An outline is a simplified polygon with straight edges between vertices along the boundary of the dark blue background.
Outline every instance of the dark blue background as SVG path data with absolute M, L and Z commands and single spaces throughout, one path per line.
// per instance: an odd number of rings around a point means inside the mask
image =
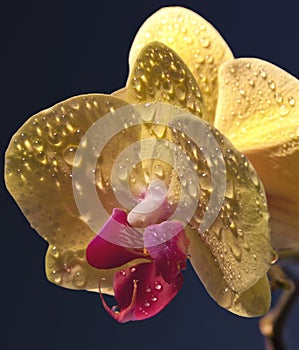
M 1 61 L 1 158 L 11 136 L 29 116 L 70 96 L 92 92 L 111 92 L 123 86 L 127 76 L 127 56 L 135 33 L 144 20 L 158 8 L 168 5 L 180 4 L 195 10 L 216 26 L 227 41 L 236 56 L 254 56 L 268 60 L 284 68 L 294 75 L 299 77 L 298 20 L 299 3 L 295 0 L 273 1 L 218 1 L 214 0 L 190 1 L 114 1 L 87 0 L 83 1 L 34 1 L 27 0 L 1 4 Z M 263 340 L 258 331 L 256 319 L 245 319 L 237 317 L 222 309 L 209 297 L 190 267 L 185 273 L 185 283 L 183 289 L 171 304 L 159 315 L 147 321 L 120 325 L 110 318 L 102 308 L 97 294 L 71 291 L 54 286 L 45 279 L 43 263 L 47 245 L 31 228 L 8 193 L 4 190 L 1 201 L 1 315 L 5 325 L 0 339 L 0 348 L 5 349 L 51 350 L 56 349 L 145 349 L 213 349 L 250 350 L 263 348 Z M 299 348 L 298 321 L 298 306 L 286 335 L 294 350 Z

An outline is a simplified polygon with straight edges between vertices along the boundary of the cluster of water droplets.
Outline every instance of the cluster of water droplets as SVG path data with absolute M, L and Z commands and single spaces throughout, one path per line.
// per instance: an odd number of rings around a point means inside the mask
M 218 131 L 210 126 L 209 130 L 217 142 L 224 158 L 226 171 L 221 174 L 226 180 L 226 189 L 220 205 L 219 215 L 214 216 L 215 221 L 204 231 L 199 230 L 202 240 L 208 245 L 224 276 L 223 286 L 219 291 L 225 304 L 231 303 L 233 292 L 245 288 L 248 281 L 248 276 L 254 276 L 262 271 L 266 272 L 274 254 L 270 242 L 268 222 L 268 214 L 264 190 L 262 185 L 254 169 L 246 157 L 237 151 L 229 141 Z M 177 140 L 184 151 L 195 160 L 198 167 L 198 177 L 200 186 L 198 206 L 190 223 L 194 229 L 198 229 L 203 220 L 205 211 L 213 212 L 217 206 L 217 201 L 213 202 L 215 207 L 209 208 L 211 201 L 211 195 L 215 189 L 215 184 L 211 180 L 211 163 L 215 157 L 206 158 L 199 147 L 191 140 L 176 133 Z
M 157 278 L 153 283 L 145 285 L 143 288 L 143 290 L 139 290 L 138 293 L 144 297 L 143 305 L 138 306 L 139 311 L 145 315 L 148 315 L 152 306 L 154 306 L 154 304 L 158 302 L 160 294 L 163 290 L 163 286 L 161 282 Z M 121 277 L 128 278 L 128 277 L 133 278 L 133 279 L 137 284 L 137 288 L 142 288 L 138 286 L 138 280 L 134 280 L 134 275 L 135 277 L 138 270 L 138 266 L 134 266 L 129 268 L 129 270 L 121 270 L 120 273 Z M 113 306 L 112 311 L 116 312 L 120 311 L 118 306 Z
M 218 82 L 217 84 L 218 67 L 221 63 L 232 58 L 231 52 L 214 28 L 205 20 L 193 12 L 186 9 L 182 12 L 174 8 L 168 8 L 165 15 L 162 11 L 155 14 L 155 25 L 151 24 L 147 29 L 147 22 L 142 29 L 139 37 L 138 33 L 132 48 L 136 48 L 136 52 L 140 50 L 144 44 L 155 41 L 162 42 L 177 52 L 187 65 L 196 79 L 203 95 L 206 106 L 206 112 L 204 116 L 208 122 L 212 122 L 214 115 L 217 98 Z M 217 45 L 217 50 L 214 49 Z
M 281 73 L 281 77 L 277 80 L 277 75 L 273 74 L 271 69 L 257 62 L 228 66 L 226 73 L 226 78 L 222 82 L 222 92 L 224 100 L 223 106 L 229 106 L 228 108 L 223 107 L 221 118 L 222 120 L 221 125 L 225 126 L 227 115 L 234 118 L 233 130 L 228 131 L 232 140 L 240 138 L 240 132 L 244 139 L 244 143 L 248 143 L 247 137 L 257 143 L 261 140 L 254 139 L 255 135 L 251 130 L 254 123 L 259 126 L 259 131 L 255 134 L 264 142 L 275 142 L 273 135 L 269 128 L 275 128 L 275 130 L 282 130 L 283 137 L 293 139 L 298 138 L 298 122 L 294 116 L 296 109 L 297 102 L 294 94 L 294 90 L 286 87 L 295 84 L 294 79 L 286 73 Z M 266 134 L 262 134 L 263 128 L 268 130 Z M 286 136 L 284 130 L 292 133 Z
M 201 93 L 194 78 L 184 63 L 171 49 L 160 43 L 149 44 L 141 53 L 137 60 L 130 79 L 130 83 L 133 89 L 136 101 L 141 102 L 147 100 L 155 100 L 173 103 L 188 109 L 194 114 L 202 116 L 203 112 L 203 102 Z M 162 134 L 162 131 L 158 131 L 157 134 Z

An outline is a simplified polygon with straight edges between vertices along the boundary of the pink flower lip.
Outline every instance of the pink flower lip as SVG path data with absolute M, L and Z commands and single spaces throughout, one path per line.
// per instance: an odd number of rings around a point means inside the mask
M 189 241 L 186 237 L 181 223 L 172 221 L 165 221 L 159 224 L 151 225 L 145 228 L 143 237 L 144 249 L 132 249 L 112 243 L 102 237 L 108 234 L 119 238 L 125 232 L 134 230 L 127 221 L 127 216 L 125 212 L 119 209 L 114 209 L 112 215 L 95 238 L 89 244 L 86 251 L 87 260 L 91 266 L 101 269 L 106 269 L 120 267 L 135 260 L 140 258 L 148 260 L 135 266 L 127 267 L 114 274 L 113 288 L 117 305 L 111 308 L 107 305 L 100 291 L 101 300 L 106 311 L 120 323 L 146 319 L 155 315 L 163 309 L 174 297 L 179 291 L 183 284 L 183 276 L 181 271 L 185 269 Z

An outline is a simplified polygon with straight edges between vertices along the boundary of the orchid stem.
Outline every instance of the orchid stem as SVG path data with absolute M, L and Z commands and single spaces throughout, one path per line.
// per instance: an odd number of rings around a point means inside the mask
M 285 343 L 283 337 L 283 333 L 287 319 L 297 298 L 299 295 L 299 284 L 288 272 L 288 277 L 279 265 L 275 265 L 270 268 L 269 272 L 271 287 L 272 290 L 282 289 L 282 293 L 278 302 L 270 311 L 269 313 L 260 320 L 259 325 L 260 330 L 265 340 L 265 350 L 286 350 Z

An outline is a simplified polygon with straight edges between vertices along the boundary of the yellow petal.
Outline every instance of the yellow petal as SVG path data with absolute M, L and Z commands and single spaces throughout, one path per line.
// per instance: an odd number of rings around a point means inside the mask
M 263 187 L 255 171 L 244 155 L 237 151 L 230 142 L 213 127 L 207 125 L 210 134 L 205 132 L 201 134 L 202 143 L 206 137 L 206 143 L 203 147 L 199 147 L 184 134 L 174 133 L 173 139 L 196 165 L 199 185 L 198 187 L 187 178 L 187 184 L 186 188 L 190 195 L 198 197 L 198 205 L 190 222 L 192 228 L 207 246 L 219 266 L 228 287 L 232 290 L 239 293 L 244 292 L 257 283 L 267 272 L 273 258 L 273 250 L 270 240 L 267 206 Z M 187 125 L 190 133 L 200 134 L 200 128 L 190 120 Z M 199 249 L 191 253 L 191 263 L 194 255 L 202 253 Z M 180 123 L 185 123 L 185 119 L 181 116 Z M 213 220 L 209 219 L 209 215 L 212 215 Z M 220 184 L 224 182 L 224 187 Z
M 122 99 L 122 100 L 127 101 L 127 88 L 125 87 L 123 88 L 122 88 L 116 91 L 111 94 L 112 95 L 115 97 Z
M 83 253 L 95 233 L 86 223 L 86 219 L 79 213 L 74 197 L 72 182 L 73 170 L 79 167 L 81 161 L 75 154 L 84 134 L 100 118 L 108 113 L 127 104 L 114 97 L 103 95 L 85 95 L 71 98 L 35 115 L 28 120 L 13 137 L 6 153 L 5 179 L 7 187 L 33 228 L 51 245 L 49 249 L 50 253 L 58 252 L 57 261 L 54 259 L 55 255 L 48 253 L 46 263 L 47 274 L 50 280 L 62 286 L 79 289 L 76 273 L 80 270 L 87 282 L 82 284 L 82 289 L 97 289 L 100 278 L 107 278 L 107 289 L 111 284 L 111 273 L 92 269 L 87 264 Z M 108 214 L 116 206 L 111 185 L 111 168 L 115 158 L 132 136 L 136 139 L 138 132 L 134 128 L 129 131 L 125 130 L 114 137 L 105 147 L 95 169 L 82 169 L 86 172 L 95 170 L 96 191 L 106 207 Z M 104 210 L 97 212 L 97 219 L 101 222 L 106 220 Z M 61 267 L 65 263 L 70 271 L 59 277 Z M 89 197 L 83 195 L 83 200 L 90 201 Z M 90 202 L 88 207 L 94 207 Z
M 200 238 L 197 232 L 187 229 L 188 238 L 189 238 L 191 242 L 189 250 L 191 257 L 191 262 L 197 274 L 204 285 L 207 291 L 210 295 L 219 305 L 233 313 L 245 317 L 251 317 L 263 315 L 269 310 L 271 299 L 269 283 L 266 274 L 262 277 L 251 287 L 247 290 L 240 293 L 233 291 L 227 283 L 223 273 L 211 252 L 206 245 Z
M 196 81 L 192 74 L 186 65 L 176 53 L 165 45 L 158 42 L 152 42 L 144 47 L 138 54 L 136 62 L 131 68 L 130 76 L 127 83 L 126 100 L 131 103 L 137 103 L 154 101 L 157 102 L 165 102 L 183 108 L 187 109 L 192 113 L 202 118 L 205 118 L 205 114 L 202 96 L 200 90 Z M 125 93 L 123 90 L 117 94 Z
M 195 115 L 204 118 L 205 114 L 204 106 L 201 93 L 195 79 L 185 64 L 175 52 L 162 43 L 152 42 L 144 47 L 139 53 L 138 57 L 131 71 L 126 88 L 116 92 L 116 95 L 121 96 L 128 102 L 133 103 L 165 102 L 171 106 L 164 105 L 156 108 L 152 105 L 156 109 L 152 113 L 151 123 L 142 126 L 142 139 L 154 137 L 158 139 L 171 139 L 171 135 L 168 128 L 160 124 L 162 119 L 167 122 L 167 116 L 174 112 L 176 106 L 186 109 Z M 153 159 L 147 162 L 143 161 L 143 171 L 148 174 L 150 179 L 156 178 L 155 169 L 162 167 L 165 175 L 164 180 L 168 185 L 170 181 L 175 181 L 172 171 L 172 167 Z M 148 147 L 141 151 L 142 155 L 148 154 Z M 167 160 L 171 163 L 171 159 Z
M 55 284 L 71 289 L 85 289 L 91 291 L 99 291 L 99 283 L 101 286 L 101 292 L 108 294 L 113 295 L 113 275 L 116 269 L 103 270 L 99 271 L 99 270 L 91 267 L 87 262 L 85 258 L 85 249 L 79 250 L 61 250 L 55 246 L 49 245 L 46 256 L 46 274 L 49 281 Z
M 220 130 L 230 139 L 235 146 L 243 152 L 252 162 L 264 184 L 267 195 L 271 217 L 271 226 L 274 244 L 279 248 L 285 248 L 290 246 L 299 248 L 299 189 L 298 185 L 299 171 L 299 84 L 297 79 L 281 69 L 265 61 L 251 58 L 243 58 L 223 65 L 220 70 L 219 77 L 220 90 L 215 125 Z
M 139 30 L 133 42 L 131 49 L 129 58 L 130 70 L 131 71 L 142 48 L 149 43 L 154 41 L 158 41 L 163 43 L 175 51 L 183 60 L 187 65 L 196 79 L 200 87 L 206 105 L 207 113 L 205 117 L 207 121 L 212 122 L 214 118 L 217 98 L 218 85 L 217 80 L 218 69 L 219 65 L 234 58 L 231 51 L 217 30 L 207 21 L 197 14 L 185 8 L 179 7 L 167 7 L 159 10 L 146 20 Z

